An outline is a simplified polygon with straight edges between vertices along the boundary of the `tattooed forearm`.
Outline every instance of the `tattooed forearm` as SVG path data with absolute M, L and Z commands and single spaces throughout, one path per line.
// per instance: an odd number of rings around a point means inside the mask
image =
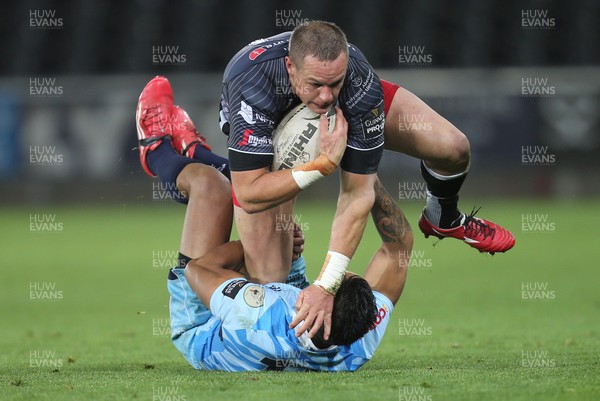
M 411 231 L 411 227 L 409 223 L 399 207 L 385 189 L 378 178 L 375 183 L 375 201 L 371 211 L 374 222 L 378 232 L 384 242 L 393 242 L 402 243 L 406 233 Z

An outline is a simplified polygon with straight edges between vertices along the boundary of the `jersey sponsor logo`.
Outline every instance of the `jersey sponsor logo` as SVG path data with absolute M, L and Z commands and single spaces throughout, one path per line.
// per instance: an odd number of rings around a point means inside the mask
M 350 109 L 354 108 L 362 100 L 364 96 L 368 94 L 372 88 L 375 77 L 374 71 L 369 70 L 366 77 L 360 79 L 360 86 L 357 87 L 356 93 L 349 98 L 345 105 Z M 356 74 L 351 82 L 358 82 L 357 76 Z
M 256 49 L 255 49 L 249 53 L 249 59 L 253 61 L 263 53 L 267 50 L 266 49 L 265 47 L 260 47 Z
M 241 141 L 239 141 L 237 145 L 242 147 L 243 146 L 259 147 L 260 146 L 272 146 L 272 137 L 260 137 L 252 134 L 255 132 L 251 129 L 246 129 L 243 133 L 243 137 Z
M 251 51 L 248 56 L 250 60 L 255 61 L 256 57 L 257 58 L 267 50 L 274 47 L 286 44 L 290 41 L 287 39 L 281 39 L 283 40 L 278 40 L 264 45 Z M 259 40 L 252 42 L 250 45 L 261 43 L 264 41 L 269 41 L 260 39 Z
M 238 111 L 238 115 L 241 115 L 244 120 L 249 124 L 254 125 L 256 121 L 254 120 L 253 115 L 253 110 L 251 106 L 246 103 L 242 100 L 241 103 L 241 108 L 239 112 Z
M 292 168 L 295 162 L 299 160 L 305 163 L 309 161 L 310 156 L 311 155 L 304 151 L 304 148 L 314 135 L 317 130 L 316 126 L 308 122 L 306 129 L 297 138 L 292 146 L 289 151 L 278 170 Z
M 250 136 L 254 131 L 251 129 L 245 129 L 243 133 L 243 137 L 241 141 L 239 141 L 237 145 L 240 146 L 244 146 L 248 145 Z
M 247 104 L 243 99 L 240 104 L 241 107 L 239 112 L 237 114 L 241 116 L 248 124 L 252 125 L 256 124 L 257 121 L 265 123 L 271 126 L 275 125 L 273 121 L 262 114 L 256 111 L 252 106 Z
M 375 323 L 371 326 L 370 330 L 374 330 L 383 320 L 387 315 L 389 311 L 386 305 L 384 303 L 381 308 L 377 311 Z
M 350 75 L 349 79 L 353 87 L 360 87 L 362 84 L 362 78 L 360 75 L 354 74 L 354 72 Z
M 240 280 L 234 280 L 229 283 L 222 291 L 222 294 L 232 299 L 234 299 L 242 287 L 248 283 L 248 281 L 243 279 L 238 279 Z
M 257 285 L 250 285 L 245 289 L 244 294 L 244 302 L 251 307 L 256 308 L 262 306 L 264 303 L 264 287 Z
M 363 118 L 363 131 L 366 139 L 374 138 L 378 136 L 383 133 L 385 123 L 384 106 L 382 100 L 378 105 L 367 113 Z

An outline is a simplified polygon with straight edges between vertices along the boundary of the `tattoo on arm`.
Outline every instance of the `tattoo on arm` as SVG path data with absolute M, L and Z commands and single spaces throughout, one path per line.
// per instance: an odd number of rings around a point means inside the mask
M 374 186 L 375 192 L 375 201 L 371 211 L 374 222 L 378 232 L 384 243 L 393 242 L 402 243 L 405 234 L 411 231 L 411 227 L 404 214 L 377 178 Z

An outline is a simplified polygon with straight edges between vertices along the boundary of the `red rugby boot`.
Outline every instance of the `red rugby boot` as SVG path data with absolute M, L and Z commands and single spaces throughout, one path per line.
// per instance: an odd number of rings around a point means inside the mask
M 152 177 L 156 176 L 148 167 L 146 163 L 146 157 L 148 152 L 158 147 L 162 140 L 166 138 L 170 139 L 172 131 L 172 119 L 171 115 L 173 107 L 173 93 L 170 84 L 166 78 L 161 76 L 156 76 L 144 88 L 139 97 L 136 112 L 136 123 L 141 165 L 146 173 Z
M 479 209 L 473 211 L 468 215 L 463 215 L 460 226 L 448 229 L 443 229 L 435 226 L 422 214 L 418 222 L 419 227 L 427 239 L 431 234 L 441 239 L 448 237 L 456 238 L 465 242 L 472 247 L 482 252 L 487 252 L 493 255 L 495 252 L 504 252 L 512 248 L 515 243 L 515 238 L 509 231 L 494 223 L 474 216 Z
M 198 132 L 193 122 L 186 111 L 179 106 L 174 106 L 172 114 L 173 116 L 173 130 L 172 134 L 173 140 L 173 146 L 178 153 L 189 158 L 193 158 L 196 146 L 199 145 L 210 151 L 212 151 L 211 147 L 206 143 L 206 139 Z

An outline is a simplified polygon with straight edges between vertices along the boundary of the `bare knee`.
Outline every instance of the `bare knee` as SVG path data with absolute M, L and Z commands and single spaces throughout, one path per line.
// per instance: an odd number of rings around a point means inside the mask
M 217 170 L 211 167 L 201 164 L 194 163 L 185 167 L 179 175 L 177 179 L 177 186 L 179 190 L 183 194 L 189 199 L 193 196 L 200 196 L 210 198 L 217 202 L 222 202 L 231 201 L 231 188 L 229 180 Z
M 432 160 L 427 160 L 427 165 L 442 174 L 457 174 L 466 171 L 469 166 L 470 160 L 470 145 L 468 139 L 461 131 L 454 127 L 453 127 L 440 134 L 441 135 L 443 146 L 443 152 L 438 156 L 439 158 Z
M 458 129 L 454 128 L 451 135 L 452 137 L 451 142 L 452 142 L 450 155 L 449 160 L 451 165 L 455 173 L 464 172 L 468 168 L 470 160 L 470 144 L 466 136 Z

